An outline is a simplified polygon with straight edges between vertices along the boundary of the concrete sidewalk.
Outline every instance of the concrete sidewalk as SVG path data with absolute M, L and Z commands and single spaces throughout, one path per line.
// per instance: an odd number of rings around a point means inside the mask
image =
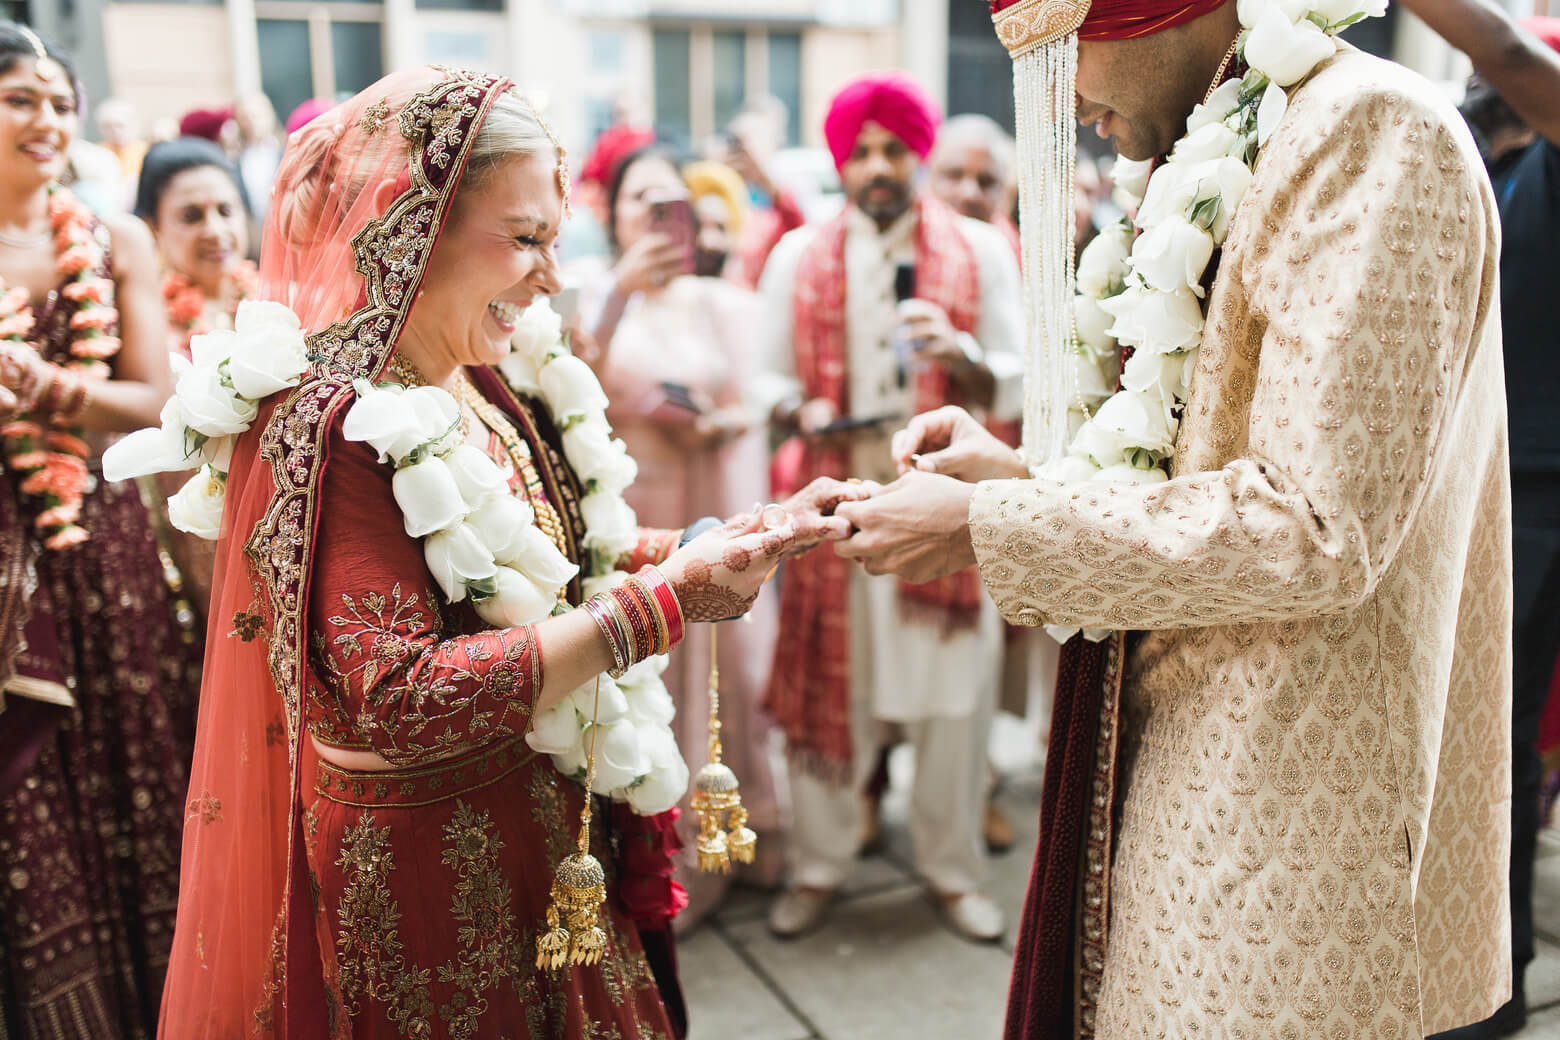
M 905 798 L 910 762 L 903 748 L 893 762 L 894 787 L 885 801 L 886 852 L 863 859 L 825 926 L 794 942 L 775 940 L 765 927 L 768 894 L 738 888 L 722 908 L 683 940 L 678 950 L 692 1018 L 691 1040 L 994 1040 L 1000 1037 L 1012 951 L 1012 935 L 1023 901 L 1035 839 L 1040 787 L 1039 765 L 1031 758 L 1013 763 L 1000 800 L 1017 827 L 1020 841 L 1010 853 L 993 859 L 990 892 L 1008 914 L 1010 934 L 997 945 L 973 945 L 950 933 L 910 869 Z M 1541 837 L 1535 902 L 1541 948 L 1526 977 L 1531 1018 L 1520 1040 L 1560 1040 L 1560 832 L 1550 831 Z M 1010 748 L 1022 738 L 1010 727 L 999 742 Z

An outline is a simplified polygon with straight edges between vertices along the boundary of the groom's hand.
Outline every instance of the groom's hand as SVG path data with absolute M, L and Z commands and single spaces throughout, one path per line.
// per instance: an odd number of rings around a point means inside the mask
M 917 584 L 950 574 L 976 563 L 968 525 L 968 511 L 975 486 L 947 476 L 911 471 L 867 500 L 839 505 L 835 513 L 857 529 L 849 538 L 836 545 L 835 551 L 843 557 L 859 560 L 869 574 L 896 574 Z
M 971 482 L 994 479 L 1027 477 L 1028 473 L 1018 453 L 994 435 L 962 408 L 946 406 L 914 417 L 907 427 L 893 436 L 891 450 L 897 470 L 902 474 L 915 470 L 942 474 Z

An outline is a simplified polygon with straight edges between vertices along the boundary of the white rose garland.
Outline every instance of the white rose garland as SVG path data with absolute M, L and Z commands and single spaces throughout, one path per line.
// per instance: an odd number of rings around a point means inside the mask
M 1164 482 L 1195 367 L 1205 321 L 1203 278 L 1214 253 L 1224 244 L 1234 215 L 1251 182 L 1257 154 L 1280 123 L 1292 88 L 1336 52 L 1335 34 L 1363 18 L 1384 13 L 1386 0 L 1237 0 L 1242 30 L 1236 51 L 1250 70 L 1240 80 L 1223 83 L 1188 118 L 1186 130 L 1163 163 L 1119 159 L 1113 172 L 1113 200 L 1134 216 L 1102 231 L 1078 258 L 1074 315 L 1079 364 L 1076 383 L 1080 390 L 1071 414 L 1074 436 L 1066 455 L 1035 468 L 1035 476 L 1059 481 Z M 1079 630 L 1068 626 L 1047 626 L 1052 636 L 1064 642 Z M 1123 369 L 1119 362 L 1122 345 L 1135 351 Z M 1112 394 L 1101 390 L 1117 382 L 1121 387 Z M 1088 638 L 1104 638 L 1104 631 L 1089 631 Z

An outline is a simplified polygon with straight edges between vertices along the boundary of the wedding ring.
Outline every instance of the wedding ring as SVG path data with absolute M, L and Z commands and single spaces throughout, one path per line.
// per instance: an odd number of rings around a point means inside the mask
M 767 530 L 774 530 L 784 526 L 791 519 L 789 513 L 782 507 L 777 504 L 772 503 L 762 506 L 761 515 L 763 527 Z

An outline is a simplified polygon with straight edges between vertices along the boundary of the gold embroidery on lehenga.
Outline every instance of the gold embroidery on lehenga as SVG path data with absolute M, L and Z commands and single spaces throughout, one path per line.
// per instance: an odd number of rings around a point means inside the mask
M 264 619 L 258 611 L 258 604 L 251 604 L 252 610 L 239 610 L 234 613 L 233 620 L 234 630 L 228 635 L 239 638 L 243 642 L 251 642 L 263 633 Z
M 398 932 L 403 912 L 390 894 L 389 879 L 395 865 L 389 826 L 376 827 L 371 813 L 343 832 L 338 863 L 348 877 L 337 907 L 337 954 L 341 990 L 348 1015 L 361 1015 L 366 1002 L 381 1004 L 390 1020 L 407 1036 L 428 1036 L 436 1014 L 456 1040 L 476 1037 L 489 1005 L 486 992 L 525 968 L 526 938 L 516 931 L 510 891 L 497 858 L 504 845 L 490 814 L 457 801 L 452 819 L 441 829 L 445 846 L 440 861 L 454 873 L 450 911 L 461 953 L 438 967 L 436 972 L 408 963 Z M 435 1004 L 430 989 L 436 973 L 438 984 L 456 987 L 447 1002 Z
M 530 797 L 532 818 L 543 829 L 549 862 L 554 862 L 568 855 L 573 849 L 573 843 L 569 831 L 569 813 L 563 792 L 559 789 L 559 775 L 556 770 L 548 769 L 532 770 L 528 793 Z
M 205 792 L 192 800 L 187 804 L 186 820 L 200 819 L 201 822 L 209 824 L 223 819 L 220 799 L 209 792 Z

